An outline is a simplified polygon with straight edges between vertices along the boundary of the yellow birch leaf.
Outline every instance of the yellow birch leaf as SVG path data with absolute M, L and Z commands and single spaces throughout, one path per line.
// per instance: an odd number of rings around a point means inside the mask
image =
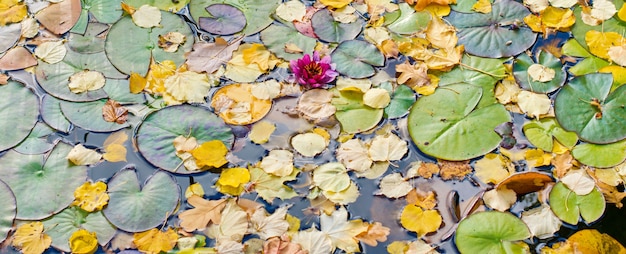
M 211 87 L 207 75 L 198 73 L 191 71 L 184 71 L 180 72 L 177 72 L 165 79 L 163 84 L 166 92 L 176 101 L 172 103 L 170 103 L 166 100 L 170 104 L 179 104 L 184 102 L 193 103 L 204 103 L 209 91 Z
M 126 161 L 127 150 L 124 145 L 128 138 L 128 135 L 123 131 L 119 131 L 112 134 L 105 140 L 103 144 L 105 152 L 102 156 L 104 159 L 110 162 L 115 162 Z
M 448 16 L 450 13 L 451 9 L 450 5 L 444 5 L 434 4 L 432 5 L 428 5 L 424 10 L 428 11 L 433 15 L 440 17 Z
M 363 96 L 363 103 L 368 106 L 374 108 L 382 109 L 388 106 L 391 100 L 389 93 L 387 90 L 380 88 L 372 88 L 367 91 Z
M 475 172 L 475 176 L 479 178 L 482 182 L 486 183 L 490 183 L 497 184 L 507 178 L 511 173 L 511 167 L 509 167 L 510 162 L 507 162 L 505 158 L 501 154 L 489 153 L 475 163 L 474 168 Z
M 422 208 L 423 209 L 428 210 L 432 210 L 437 205 L 437 201 L 435 193 L 432 191 L 425 192 L 421 191 L 416 190 L 418 189 L 413 189 L 407 194 L 406 198 L 407 204 L 410 204 L 415 205 Z
M 98 181 L 97 183 L 86 182 L 80 186 L 74 191 L 74 195 L 75 199 L 71 205 L 78 206 L 88 212 L 92 212 L 100 210 L 107 204 L 108 204 L 109 196 L 106 192 L 108 186 L 103 182 Z
M 552 154 L 550 153 L 546 153 L 541 149 L 530 149 L 526 151 L 524 155 L 525 159 L 529 162 L 529 166 L 533 167 L 537 167 L 550 165 L 552 158 Z
M 517 103 L 520 108 L 524 113 L 530 117 L 533 117 L 539 119 L 541 115 L 547 114 L 551 108 L 551 101 L 549 97 L 545 94 L 541 94 L 530 92 L 525 90 L 521 90 L 517 95 Z
M 271 110 L 272 100 L 262 100 L 252 95 L 253 84 L 233 84 L 221 88 L 213 95 L 211 105 L 219 116 L 227 123 L 237 125 L 245 125 L 256 122 L 265 116 Z
M 561 31 L 568 31 L 571 26 L 575 23 L 576 19 L 572 10 L 570 9 L 565 9 L 549 6 L 541 12 L 540 16 L 541 18 L 542 24 L 548 27 Z
M 28 12 L 27 7 L 23 1 L 17 0 L 0 0 L 0 26 L 4 26 L 11 23 L 15 23 L 19 22 L 27 16 Z
M 555 76 L 556 72 L 552 69 L 548 67 L 544 66 L 540 64 L 534 64 L 530 65 L 527 71 L 529 75 L 532 79 L 532 81 L 545 82 L 551 81 Z
M 262 144 L 267 143 L 271 135 L 275 130 L 276 128 L 275 124 L 268 121 L 261 121 L 256 123 L 255 123 L 252 127 L 250 132 L 248 136 L 252 142 L 256 143 L 257 144 Z
M 37 221 L 35 222 L 30 222 L 22 225 L 15 231 L 11 245 L 20 250 L 24 253 L 31 253 L 36 254 L 43 253 L 51 244 L 52 240 L 50 236 L 44 233 L 44 227 L 42 222 Z
M 423 60 L 427 65 L 429 69 L 439 70 L 443 71 L 447 71 L 451 69 L 455 66 L 460 63 L 464 50 L 464 45 L 460 45 L 455 48 L 437 50 L 434 52 L 427 50 L 425 57 Z
M 189 198 L 194 195 L 197 196 L 201 197 L 204 196 L 205 192 L 202 185 L 199 183 L 193 183 L 186 188 L 185 193 L 185 198 Z
M 216 186 L 219 191 L 226 194 L 237 196 L 242 193 L 244 189 L 244 185 L 249 182 L 251 177 L 248 169 L 244 168 L 229 168 L 222 171 L 219 178 L 216 183 Z
M 472 10 L 482 13 L 490 13 L 492 10 L 492 8 L 490 0 L 479 0 L 472 6 Z
M 615 32 L 602 32 L 593 30 L 589 30 L 585 35 L 585 41 L 589 47 L 589 51 L 593 54 L 601 58 L 605 59 L 609 59 L 608 50 L 613 46 L 620 46 L 626 44 L 626 40 L 619 34 Z
M 145 253 L 152 254 L 157 254 L 163 252 L 167 252 L 173 249 L 176 244 L 179 237 L 177 233 L 173 229 L 169 228 L 164 232 L 156 228 L 154 228 L 147 231 L 136 233 L 134 233 L 133 238 L 133 242 L 137 247 L 141 251 Z
M 222 141 L 218 140 L 212 140 L 203 143 L 199 146 L 191 151 L 192 156 L 196 159 L 196 164 L 200 167 L 211 167 L 218 168 L 228 163 L 226 156 L 229 150 Z
M 545 32 L 545 28 L 543 24 L 542 23 L 541 17 L 538 15 L 530 14 L 523 18 L 524 23 L 528 25 L 531 29 L 532 31 L 537 32 Z
M 66 158 L 74 164 L 77 165 L 85 165 L 94 164 L 100 161 L 102 155 L 96 151 L 91 149 L 85 148 L 82 144 L 78 144 L 71 149 Z
M 426 234 L 437 231 L 437 229 L 441 226 L 442 222 L 442 218 L 437 210 L 425 210 L 413 204 L 408 204 L 403 210 L 400 217 L 400 222 L 403 227 L 408 230 L 417 233 L 418 238 L 423 236 Z
M 355 79 L 339 77 L 336 82 L 336 88 L 341 91 L 354 91 L 364 93 L 371 88 L 372 84 L 371 80 L 367 79 Z
M 553 140 L 553 147 L 551 152 L 558 155 L 559 154 L 563 154 L 569 151 L 571 149 L 563 145 L 557 140 Z
M 342 8 L 346 6 L 352 2 L 352 0 L 319 0 L 319 2 L 326 6 L 334 8 Z
M 84 70 L 74 74 L 69 77 L 69 84 L 68 84 L 70 91 L 77 94 L 100 89 L 105 85 L 106 80 L 102 73 L 95 71 L 88 70 Z
M 131 14 L 133 22 L 139 27 L 148 28 L 159 26 L 161 21 L 161 13 L 159 9 L 155 7 L 148 5 L 142 5 L 133 13 Z
M 312 157 L 320 153 L 326 149 L 327 145 L 326 139 L 321 135 L 311 132 L 306 133 L 298 134 L 293 137 L 290 142 L 292 146 L 297 152 L 306 157 Z
M 41 44 L 36 48 L 34 52 L 36 57 L 47 63 L 52 64 L 57 63 L 63 60 L 63 59 L 67 53 L 67 49 L 64 44 L 64 40 L 60 40 L 56 41 L 51 41 L 45 42 Z
M 137 73 L 131 72 L 130 76 L 129 81 L 130 92 L 136 94 L 142 92 L 148 83 L 146 78 L 143 77 Z
M 92 254 L 96 252 L 98 248 L 98 241 L 96 237 L 96 233 L 88 231 L 84 229 L 79 229 L 72 234 L 69 239 L 69 243 L 72 253 L 81 254 Z
M 226 206 L 226 199 L 212 200 L 206 200 L 199 196 L 193 195 L 187 198 L 187 202 L 194 208 L 183 211 L 178 216 L 180 221 L 180 225 L 185 231 L 190 232 L 197 230 L 201 230 L 207 227 L 212 222 L 215 224 L 221 224 L 222 209 Z
M 426 32 L 426 37 L 431 43 L 434 47 L 441 49 L 451 49 L 455 47 L 458 41 L 455 28 L 452 26 L 444 22 L 442 18 L 438 17 L 433 17 L 429 23 Z
M 406 2 L 412 5 L 415 4 L 413 8 L 417 11 L 421 11 L 424 10 L 427 6 L 432 5 L 447 5 L 456 3 L 456 0 L 408 0 Z

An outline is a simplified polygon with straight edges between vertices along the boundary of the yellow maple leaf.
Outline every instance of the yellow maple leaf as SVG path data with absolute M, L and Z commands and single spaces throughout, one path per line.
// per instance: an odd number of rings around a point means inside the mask
M 613 84 L 612 91 L 620 85 L 626 83 L 626 67 L 618 66 L 614 65 L 610 65 L 602 68 L 597 72 L 604 73 L 611 73 L 613 77 Z
M 352 2 L 352 0 L 319 0 L 319 2 L 326 6 L 334 8 L 342 8 L 346 6 Z
M 13 236 L 12 245 L 13 246 L 22 251 L 22 253 L 43 253 L 51 244 L 52 240 L 50 236 L 44 233 L 44 227 L 42 222 L 36 221 L 38 222 L 31 222 L 24 224 L 17 228 Z
M 18 0 L 0 0 L 0 26 L 4 26 L 11 23 L 15 23 L 19 22 L 27 16 L 27 6 L 22 1 Z
M 422 209 L 429 210 L 433 209 L 437 205 L 437 201 L 435 193 L 432 191 L 425 192 L 421 191 L 416 190 L 418 189 L 413 189 L 407 194 L 406 198 L 407 204 L 410 204 L 415 205 L 422 208 Z
M 154 228 L 147 231 L 136 233 L 134 233 L 133 238 L 133 242 L 137 247 L 141 251 L 145 253 L 152 254 L 157 254 L 162 252 L 166 252 L 172 250 L 176 244 L 179 237 L 177 233 L 173 229 L 169 228 L 164 232 L 158 229 Z
M 90 212 L 101 210 L 108 202 L 110 196 L 106 193 L 107 185 L 103 182 L 98 181 L 94 183 L 86 182 L 80 186 L 74 191 L 74 195 L 75 199 L 72 205 L 79 206 L 84 210 Z
M 71 248 L 72 253 L 83 254 L 91 254 L 95 253 L 98 248 L 98 241 L 96 237 L 96 233 L 90 232 L 84 229 L 79 229 L 72 234 L 69 240 L 70 250 Z
M 103 145 L 105 152 L 102 156 L 104 159 L 110 162 L 115 162 L 126 161 L 127 150 L 124 145 L 128 138 L 128 135 L 123 131 L 119 131 L 112 134 L 105 140 Z
M 585 41 L 589 47 L 589 51 L 593 54 L 601 58 L 606 59 L 610 59 L 609 52 L 609 48 L 616 46 L 621 46 L 626 44 L 626 39 L 619 34 L 615 32 L 602 32 L 593 30 L 589 30 L 585 35 Z
M 400 221 L 402 226 L 406 229 L 413 232 L 417 233 L 418 237 L 422 237 L 426 234 L 437 231 L 437 229 L 441 226 L 442 222 L 442 218 L 437 210 L 424 210 L 416 205 L 408 204 L 403 210 L 400 217 Z
M 244 185 L 250 181 L 251 176 L 249 171 L 245 168 L 229 168 L 222 171 L 219 178 L 216 183 L 218 190 L 223 193 L 235 196 L 237 196 L 242 193 L 244 189 Z
M 222 141 L 218 140 L 212 140 L 203 143 L 199 146 L 191 151 L 191 155 L 195 158 L 196 164 L 200 167 L 211 167 L 218 168 L 224 165 L 228 162 L 225 157 L 228 152 L 228 148 L 226 146 Z
M 186 102 L 191 103 L 204 103 L 209 91 L 211 87 L 207 75 L 185 70 L 182 68 L 166 78 L 165 79 L 163 84 L 166 92 L 164 95 L 165 102 L 169 105 L 174 105 Z

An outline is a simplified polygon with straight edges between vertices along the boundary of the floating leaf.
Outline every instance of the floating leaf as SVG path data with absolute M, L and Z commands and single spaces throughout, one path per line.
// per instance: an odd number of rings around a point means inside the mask
M 275 124 L 268 121 L 261 121 L 256 123 L 255 123 L 252 127 L 250 132 L 248 136 L 252 142 L 256 143 L 257 144 L 262 144 L 267 143 L 271 135 L 275 130 L 276 129 L 276 125 Z
M 439 86 L 462 83 L 482 87 L 483 91 L 479 107 L 490 105 L 497 102 L 494 93 L 496 82 L 505 77 L 505 67 L 502 60 L 478 57 L 469 55 L 464 55 L 461 62 L 465 66 L 458 66 L 440 76 Z
M 221 212 L 226 204 L 226 199 L 212 200 L 206 200 L 198 196 L 190 196 L 187 201 L 194 208 L 186 210 L 179 214 L 178 216 L 181 221 L 181 226 L 185 231 L 192 232 L 196 230 L 201 230 L 207 227 L 212 222 L 215 224 L 220 224 L 221 220 Z
M 266 173 L 265 171 L 259 168 L 254 167 L 250 169 L 250 176 L 251 174 L 250 182 L 259 196 L 268 202 L 272 202 L 274 198 L 279 198 L 283 200 L 290 199 L 299 195 L 290 187 L 284 184 L 284 182 L 294 180 L 299 172 L 300 171 L 294 169 L 291 175 L 281 177 Z
M 224 4 L 214 4 L 205 8 L 207 12 L 212 16 L 208 17 L 200 17 L 198 23 L 200 28 L 210 33 L 221 35 L 228 35 L 236 33 L 244 29 L 246 25 L 246 18 L 242 11 L 230 5 Z
M 17 145 L 27 137 L 37 122 L 38 114 L 39 101 L 37 97 L 32 91 L 21 84 L 11 80 L 8 84 L 0 86 L 0 95 L 5 99 L 0 102 L 0 127 L 0 151 L 8 149 Z
M 123 17 L 113 25 L 109 31 L 105 45 L 105 49 L 107 56 L 113 65 L 124 73 L 129 74 L 132 72 L 137 73 L 142 76 L 146 76 L 152 58 L 156 62 L 161 62 L 167 60 L 173 61 L 176 65 L 180 65 L 185 62 L 184 54 L 191 51 L 193 40 L 188 40 L 178 48 L 176 52 L 167 52 L 158 46 L 159 36 L 163 36 L 171 32 L 179 32 L 187 38 L 193 38 L 192 32 L 188 25 L 178 16 L 172 13 L 165 12 L 161 11 L 162 18 L 161 22 L 161 26 L 149 29 L 136 26 L 133 22 L 130 16 Z
M 0 69 L 8 71 L 24 69 L 32 66 L 37 65 L 37 61 L 30 51 L 25 48 L 21 46 L 16 47 L 11 49 L 6 52 L 0 59 Z
M 499 145 L 501 138 L 494 130 L 495 127 L 510 120 L 510 115 L 501 104 L 493 104 L 480 107 L 479 102 L 483 94 L 482 88 L 471 85 L 457 84 L 438 88 L 433 95 L 423 97 L 414 104 L 409 115 L 409 133 L 420 150 L 429 155 L 448 160 L 467 160 L 487 153 Z
M 138 26 L 144 28 L 151 28 L 159 26 L 162 19 L 160 10 L 156 7 L 148 5 L 142 5 L 134 11 L 131 15 L 133 22 Z
M 394 173 L 385 176 L 381 180 L 379 186 L 379 190 L 377 193 L 385 196 L 389 198 L 398 198 L 406 196 L 412 189 L 413 191 L 413 186 L 408 181 L 404 179 L 400 173 Z
M 32 253 L 37 254 L 42 253 L 49 247 L 51 243 L 51 237 L 44 232 L 44 228 L 42 223 L 37 221 L 38 222 L 32 222 L 26 223 L 18 227 L 13 237 L 14 237 L 11 243 L 13 246 L 20 250 L 24 253 Z
M 305 133 L 295 135 L 291 140 L 291 144 L 297 152 L 304 156 L 308 157 L 312 157 L 320 153 L 326 149 L 327 145 L 326 139 L 322 136 L 318 134 L 313 132 Z
M 586 223 L 591 223 L 599 219 L 603 215 L 606 204 L 602 193 L 595 188 L 587 195 L 578 195 L 571 190 L 567 188 L 565 184 L 559 181 L 552 189 L 549 196 L 549 200 L 551 208 L 555 215 L 565 222 L 570 224 L 577 225 L 580 215 Z
M 73 206 L 63 210 L 63 211 L 43 221 L 47 234 L 49 234 L 52 239 L 52 246 L 66 252 L 70 252 L 69 240 L 73 233 L 81 229 L 85 229 L 91 232 L 95 232 L 99 243 L 103 245 L 107 244 L 113 237 L 118 230 L 110 224 L 100 211 L 93 213 L 89 213 L 77 207 Z
M 324 213 L 320 216 L 320 230 L 326 234 L 330 239 L 334 247 L 341 249 L 347 252 L 355 252 L 359 251 L 358 241 L 355 237 L 361 233 L 367 231 L 368 226 L 360 220 L 348 220 L 348 212 L 343 206 L 337 210 L 333 211 L 331 215 L 328 215 Z
M 521 218 L 526 224 L 529 228 L 532 235 L 537 237 L 540 239 L 545 239 L 553 236 L 560 228 L 562 224 L 561 220 L 552 212 L 549 205 L 543 204 L 542 206 L 526 211 L 522 212 L 522 216 Z
M 122 15 L 122 10 L 118 7 L 120 7 L 121 0 L 82 0 L 82 11 L 80 15 L 79 19 L 72 29 L 71 32 L 79 34 L 89 34 L 89 27 L 97 26 L 101 23 L 111 24 L 117 21 Z M 100 23 L 89 23 L 89 14 L 93 15 L 94 18 Z M 128 1 L 124 1 L 127 3 Z
M 190 70 L 200 72 L 212 73 L 219 69 L 221 65 L 231 59 L 233 51 L 239 47 L 241 40 L 237 39 L 227 43 L 223 38 L 216 38 L 214 43 L 198 42 L 193 45 L 193 50 L 187 57 L 187 64 Z
M 4 242 L 7 237 L 9 232 L 12 230 L 14 219 L 15 219 L 17 206 L 16 205 L 16 198 L 9 186 L 0 180 L 0 238 L 0 242 Z
M 515 192 L 505 187 L 502 188 L 494 189 L 487 191 L 483 194 L 483 203 L 490 208 L 503 212 L 509 209 L 512 205 L 516 203 L 517 199 L 517 196 Z
M 618 142 L 607 144 L 597 144 L 585 143 L 575 146 L 572 150 L 572 154 L 577 160 L 586 165 L 604 168 L 618 165 L 626 159 L 626 139 Z
M 400 222 L 403 227 L 412 232 L 416 232 L 419 237 L 421 237 L 429 233 L 434 232 L 441 226 L 442 222 L 442 218 L 437 210 L 423 210 L 422 208 L 412 204 L 408 204 L 403 210 L 400 217 Z
M 45 218 L 60 211 L 69 205 L 74 199 L 73 191 L 85 181 L 87 177 L 87 172 L 85 166 L 77 166 L 70 163 L 65 157 L 73 147 L 63 143 L 59 143 L 46 155 L 23 155 L 13 151 L 8 152 L 0 158 L 0 164 L 6 166 L 5 170 L 0 171 L 0 179 L 10 186 L 16 196 L 18 209 L 17 218 L 24 220 L 35 220 Z M 31 188 L 34 186 L 38 186 L 38 188 Z
M 555 118 L 542 118 L 542 119 L 529 122 L 524 125 L 523 128 L 524 133 L 528 140 L 535 146 L 549 152 L 553 149 L 554 140 L 555 140 L 567 147 L 571 148 L 578 142 L 578 138 L 574 132 L 565 131 L 558 123 Z
M 626 248 L 618 241 L 609 235 L 605 233 L 601 233 L 595 229 L 585 229 L 578 231 L 569 237 L 567 240 L 568 243 L 574 246 L 574 251 L 582 253 L 622 253 L 626 252 Z
M 62 112 L 68 120 L 77 126 L 90 131 L 101 132 L 111 132 L 130 126 L 126 123 L 120 124 L 116 122 L 110 122 L 105 120 L 102 113 L 103 108 L 106 104 L 107 100 L 99 100 L 97 101 L 79 103 L 75 103 L 63 101 L 60 103 Z
M 259 32 L 271 24 L 273 21 L 270 14 L 275 11 L 281 1 L 277 0 L 249 0 L 245 1 L 233 0 L 192 0 L 189 4 L 189 11 L 194 20 L 199 24 L 199 19 L 202 17 L 212 17 L 205 8 L 215 4 L 224 4 L 232 6 L 240 10 L 244 15 L 247 22 L 246 26 L 242 32 L 244 35 L 251 35 Z
M 531 12 L 528 9 L 518 2 L 510 0 L 496 0 L 492 6 L 492 11 L 486 14 L 480 13 L 465 13 L 453 12 L 445 19 L 458 29 L 459 44 L 465 45 L 465 49 L 468 53 L 482 57 L 497 58 L 512 56 L 517 55 L 532 46 L 536 40 L 537 34 L 527 27 L 515 24 L 515 22 L 519 22 Z
M 145 253 L 156 253 L 167 252 L 173 249 L 176 244 L 179 237 L 177 233 L 173 229 L 169 228 L 165 231 L 161 231 L 160 229 L 155 228 L 142 232 L 133 234 L 133 242 L 137 247 L 141 251 Z
M 279 57 L 289 61 L 302 58 L 304 53 L 312 53 L 317 41 L 310 37 L 303 35 L 294 28 L 286 26 L 275 25 L 271 25 L 260 33 L 261 39 L 270 51 Z M 300 52 L 287 51 L 287 45 L 295 45 L 302 51 Z
M 49 126 L 61 132 L 68 133 L 71 128 L 71 124 L 65 117 L 62 112 L 60 105 L 60 100 L 52 96 L 45 94 L 41 101 L 41 110 L 40 112 L 43 119 Z
M 18 40 L 19 40 L 21 33 L 21 25 L 18 23 L 14 23 L 16 24 L 12 24 L 4 26 L 0 26 L 0 53 L 2 53 L 13 47 Z
M 588 74 L 573 79 L 559 91 L 554 101 L 554 108 L 557 119 L 561 125 L 566 130 L 573 131 L 577 133 L 581 139 L 593 143 L 605 144 L 614 142 L 626 138 L 626 125 L 623 123 L 626 118 L 626 108 L 621 107 L 626 101 L 626 86 L 622 86 L 610 93 L 612 82 L 612 76 L 609 74 Z
M 561 182 L 569 189 L 573 191 L 576 195 L 583 196 L 588 194 L 596 188 L 594 179 L 589 176 L 584 169 L 572 169 L 564 176 L 560 178 Z
M 385 58 L 381 52 L 374 45 L 364 41 L 354 40 L 342 42 L 333 52 L 331 56 L 333 63 L 337 64 L 336 69 L 338 72 L 351 78 L 365 78 L 374 75 L 376 71 L 373 66 L 383 66 L 385 63 Z
M 562 85 L 563 85 L 566 79 L 566 74 L 560 61 L 559 58 L 555 57 L 547 52 L 541 51 L 536 54 L 537 62 L 536 64 L 533 61 L 527 54 L 520 54 L 514 62 L 513 69 L 514 75 L 517 81 L 521 86 L 523 88 L 530 91 L 540 93 L 548 93 L 557 89 Z M 535 80 L 530 72 L 530 68 L 537 65 L 538 64 L 553 71 L 555 75 L 549 80 L 544 82 L 539 80 Z
M 388 90 L 390 92 L 392 92 L 390 104 L 383 110 L 386 116 L 391 119 L 399 118 L 407 114 L 409 109 L 414 103 L 416 101 L 415 94 L 412 89 L 405 85 L 398 85 L 393 92 Z M 391 89 L 391 83 L 385 83 L 380 86 L 386 89 Z
M 99 23 L 89 23 L 84 32 L 80 34 L 78 33 L 70 33 L 68 37 L 67 44 L 70 50 L 83 54 L 89 54 L 96 53 L 104 51 L 104 46 L 106 34 L 108 32 L 109 26 L 105 24 Z M 116 2 L 114 1 L 101 1 L 104 2 Z
M 157 171 L 148 178 L 142 188 L 135 170 L 127 169 L 123 169 L 114 175 L 108 183 L 110 200 L 103 212 L 105 216 L 112 224 L 121 229 L 130 232 L 137 232 L 144 231 L 162 224 L 168 216 L 172 215 L 174 209 L 178 206 L 180 194 L 180 189 L 173 177 L 163 171 Z
M 101 159 L 102 155 L 93 149 L 90 149 L 83 146 L 83 144 L 77 144 L 71 149 L 66 158 L 75 165 L 89 165 L 98 163 Z
M 189 2 L 189 0 L 168 1 L 156 0 L 124 0 L 124 4 L 125 3 L 136 8 L 138 8 L 143 5 L 147 5 L 154 6 L 164 11 L 177 12 L 186 6 Z
M 493 211 L 475 213 L 461 221 L 456 231 L 455 242 L 458 249 L 461 253 L 477 253 L 481 252 L 496 253 L 524 253 L 529 252 L 528 246 L 521 241 L 531 236 L 529 229 L 522 220 L 509 213 Z
M 591 26 L 583 22 L 576 22 L 572 27 L 571 31 L 573 36 L 583 47 L 583 48 L 588 49 L 588 46 L 585 40 L 585 35 L 588 31 L 592 30 L 606 32 L 614 32 L 621 35 L 626 33 L 626 27 L 624 27 L 623 22 L 614 17 L 605 21 L 601 25 Z M 577 21 L 582 21 L 583 10 L 582 6 L 578 5 L 573 9 Z M 612 1 L 617 9 L 621 8 L 624 4 L 623 1 L 614 0 Z
M 311 22 L 313 29 L 315 33 L 321 40 L 329 42 L 341 42 L 355 39 L 359 35 L 364 24 L 362 20 L 358 19 L 354 22 L 350 23 L 342 23 L 335 20 L 328 9 L 323 9 L 316 12 L 311 18 Z
M 238 125 L 244 125 L 256 122 L 265 116 L 270 110 L 272 101 L 267 99 L 260 99 L 253 96 L 252 91 L 254 85 L 250 84 L 231 84 L 220 89 L 213 95 L 211 105 L 215 110 L 215 111 L 226 123 Z
M 222 120 L 206 108 L 198 106 L 184 105 L 167 107 L 149 114 L 139 126 L 136 131 L 136 140 L 139 151 L 147 161 L 158 167 L 169 171 L 181 173 L 192 173 L 193 171 L 178 170 L 181 165 L 182 160 L 176 156 L 176 151 L 173 143 L 175 138 L 182 135 L 196 138 L 199 144 L 213 140 L 220 140 L 225 143 L 228 148 L 233 144 L 233 136 L 230 128 L 226 126 Z
M 410 6 L 406 3 L 401 3 L 397 6 L 399 6 L 399 10 L 386 15 L 392 15 L 392 13 L 399 13 L 399 17 L 391 22 L 387 27 L 391 31 L 400 34 L 406 35 L 413 34 L 425 29 L 428 25 L 431 19 L 431 14 L 427 11 L 423 11 L 417 12 Z
M 81 6 L 81 0 L 69 0 L 67 1 L 62 1 L 57 3 L 53 3 L 41 11 L 37 12 L 35 16 L 40 23 L 47 29 L 55 34 L 60 35 L 65 33 L 71 29 L 78 21 L 82 11 Z
M 514 191 L 519 195 L 524 195 L 530 193 L 539 191 L 546 187 L 548 184 L 553 182 L 551 176 L 543 173 L 531 171 L 526 171 L 512 174 L 497 185 L 495 189 L 502 189 L 506 188 Z
M 376 126 L 382 118 L 384 111 L 381 109 L 375 109 L 365 105 L 363 102 L 363 94 L 359 91 L 340 91 L 337 89 L 332 89 L 330 90 L 334 95 L 331 102 L 336 108 L 335 116 L 340 123 L 343 131 L 349 133 L 356 133 L 366 131 Z

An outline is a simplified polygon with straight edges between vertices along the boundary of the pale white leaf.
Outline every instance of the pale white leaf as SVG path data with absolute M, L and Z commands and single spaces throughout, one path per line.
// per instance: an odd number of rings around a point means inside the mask
M 413 188 L 413 187 L 409 182 L 404 179 L 400 173 L 393 173 L 388 175 L 387 175 L 381 179 L 379 186 L 379 191 L 375 194 L 381 194 L 389 198 L 398 198 L 406 196 Z
M 295 21 L 303 21 L 303 18 L 306 14 L 306 6 L 300 1 L 296 0 L 292 0 L 281 4 L 276 8 L 276 15 L 281 18 L 285 20 L 290 22 Z
M 336 108 L 330 103 L 333 97 L 333 93 L 323 89 L 312 89 L 303 93 L 300 97 L 297 105 L 297 109 L 305 116 L 309 118 L 316 119 L 324 119 L 329 117 L 335 114 Z
M 34 52 L 36 57 L 47 63 L 52 64 L 62 61 L 66 54 L 67 50 L 62 39 L 57 41 L 48 41 L 41 44 L 36 48 Z
M 321 165 L 313 170 L 313 183 L 321 189 L 324 190 L 338 192 L 342 191 L 349 187 L 351 182 L 345 167 L 340 163 L 332 162 Z
M 578 195 L 586 195 L 590 193 L 595 187 L 595 183 L 593 179 L 588 175 L 584 169 L 575 169 L 569 171 L 565 176 L 560 179 L 567 187 Z
M 251 90 L 251 94 L 255 97 L 259 99 L 264 100 L 272 99 L 276 98 L 280 95 L 281 87 L 280 83 L 273 79 L 258 83 L 253 86 Z
M 335 151 L 337 160 L 338 160 L 346 166 L 346 168 L 359 172 L 363 172 L 369 169 L 372 165 L 373 161 L 369 158 L 369 154 L 367 148 L 360 139 L 351 139 L 340 145 Z
M 96 71 L 86 70 L 84 71 L 80 71 L 76 73 L 69 77 L 69 81 L 68 86 L 71 92 L 76 93 L 80 93 L 97 90 L 101 88 L 105 85 L 106 80 L 102 73 Z
M 320 216 L 320 228 L 331 240 L 334 247 L 339 248 L 347 252 L 359 252 L 359 242 L 355 237 L 359 234 L 366 231 L 368 227 L 368 225 L 359 220 L 348 221 L 348 211 L 343 207 L 341 207 L 330 215 L 323 213 Z
M 365 93 L 363 97 L 363 103 L 369 107 L 381 109 L 386 107 L 389 105 L 391 98 L 389 93 L 387 90 L 380 88 L 374 88 L 370 89 L 366 92 Z
M 135 24 L 140 27 L 146 28 L 150 28 L 155 27 L 160 25 L 161 19 L 161 14 L 160 10 L 156 7 L 148 5 L 141 5 L 132 15 L 132 19 Z
M 324 233 L 315 229 L 316 228 L 310 228 L 312 229 L 297 232 L 292 238 L 292 242 L 300 244 L 303 250 L 307 250 L 309 254 L 325 254 L 332 253 L 333 249 L 332 242 L 328 236 Z
M 509 209 L 517 200 L 517 194 L 512 190 L 508 189 L 506 188 L 494 189 L 490 190 L 484 193 L 483 198 L 484 203 L 489 207 L 499 211 L 505 211 Z
M 604 21 L 610 19 L 617 11 L 616 7 L 611 1 L 605 0 L 594 0 L 593 3 L 591 11 L 591 16 L 599 20 Z
M 406 141 L 402 140 L 397 136 L 393 134 L 388 134 L 386 135 L 379 135 L 374 138 L 371 143 L 368 151 L 370 158 L 374 161 L 387 161 L 400 160 L 407 153 L 408 149 Z
M 526 5 L 531 11 L 535 13 L 539 13 L 548 7 L 551 4 L 547 1 L 549 0 L 524 0 L 524 5 Z M 572 1 L 570 0 L 564 0 L 566 1 Z M 564 1 L 563 0 L 559 0 L 562 1 Z M 573 0 L 576 1 L 578 0 Z
M 78 144 L 72 148 L 66 157 L 71 162 L 76 165 L 89 165 L 97 163 L 102 159 L 102 155 L 95 150 L 86 148 L 82 144 Z
M 207 75 L 202 74 L 191 71 L 186 71 L 182 72 L 177 72 L 173 75 L 169 76 L 165 79 L 164 84 L 167 93 L 174 99 L 179 102 L 200 103 L 204 103 L 207 95 L 211 87 Z
M 579 1 L 575 0 L 551 0 L 549 1 L 552 6 L 562 8 L 569 8 L 576 4 Z
M 250 218 L 250 233 L 259 235 L 260 239 L 266 240 L 272 237 L 278 237 L 282 235 L 287 232 L 289 225 L 285 218 L 289 207 L 287 205 L 275 210 L 274 213 L 268 216 L 266 211 L 262 208 L 255 210 L 255 211 Z
M 293 163 L 293 154 L 291 151 L 278 149 L 270 151 L 268 155 L 263 158 L 259 166 L 263 169 L 266 173 L 278 176 L 287 176 L 292 173 L 294 168 Z
M 312 157 L 322 152 L 327 146 L 326 141 L 324 137 L 316 133 L 309 132 L 309 133 L 298 134 L 291 139 L 291 144 L 297 152 L 301 154 L 306 157 Z
M 532 81 L 545 82 L 551 81 L 555 76 L 556 72 L 552 69 L 548 67 L 544 66 L 540 64 L 532 64 L 528 69 L 527 71 L 532 80 Z
M 345 189 L 341 191 L 337 192 L 330 190 L 323 190 L 322 193 L 327 199 L 336 204 L 345 205 L 352 203 L 356 201 L 360 194 L 358 187 L 354 182 L 350 182 L 350 185 Z
M 530 92 L 531 91 L 521 90 L 517 96 L 517 101 L 518 105 L 523 112 L 529 116 L 535 118 L 539 118 L 540 115 L 546 114 L 550 111 L 551 105 L 551 101 L 549 97 L 545 94 L 541 94 Z
M 222 212 L 222 218 L 220 224 L 210 224 L 206 231 L 208 236 L 214 239 L 219 243 L 225 241 L 232 241 L 241 242 L 248 229 L 248 215 L 242 208 L 238 206 L 235 200 L 229 200 Z
M 526 211 L 522 212 L 521 218 L 526 224 L 530 230 L 532 235 L 537 237 L 540 239 L 545 239 L 553 236 L 560 228 L 562 224 L 561 220 L 552 212 L 549 205 L 543 204 L 542 206 Z

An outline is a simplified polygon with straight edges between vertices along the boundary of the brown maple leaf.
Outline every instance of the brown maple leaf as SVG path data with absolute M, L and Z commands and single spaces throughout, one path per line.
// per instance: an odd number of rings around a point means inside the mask
M 188 203 L 195 208 L 187 210 L 178 215 L 179 219 L 181 220 L 180 225 L 185 231 L 191 232 L 196 230 L 205 228 L 212 222 L 215 224 L 219 224 L 221 220 L 221 213 L 226 204 L 226 199 L 214 200 L 206 200 L 198 196 L 193 195 L 187 199 Z
M 412 88 L 416 87 L 420 87 L 429 85 L 431 81 L 427 74 L 428 68 L 426 64 L 422 62 L 418 62 L 413 65 L 411 65 L 408 60 L 403 63 L 395 66 L 396 72 L 401 73 L 397 78 L 397 84 L 404 84 Z
M 105 121 L 110 122 L 114 122 L 120 124 L 124 124 L 127 120 L 128 114 L 128 110 L 119 103 L 113 100 L 109 99 L 105 104 L 102 109 L 102 114 Z

